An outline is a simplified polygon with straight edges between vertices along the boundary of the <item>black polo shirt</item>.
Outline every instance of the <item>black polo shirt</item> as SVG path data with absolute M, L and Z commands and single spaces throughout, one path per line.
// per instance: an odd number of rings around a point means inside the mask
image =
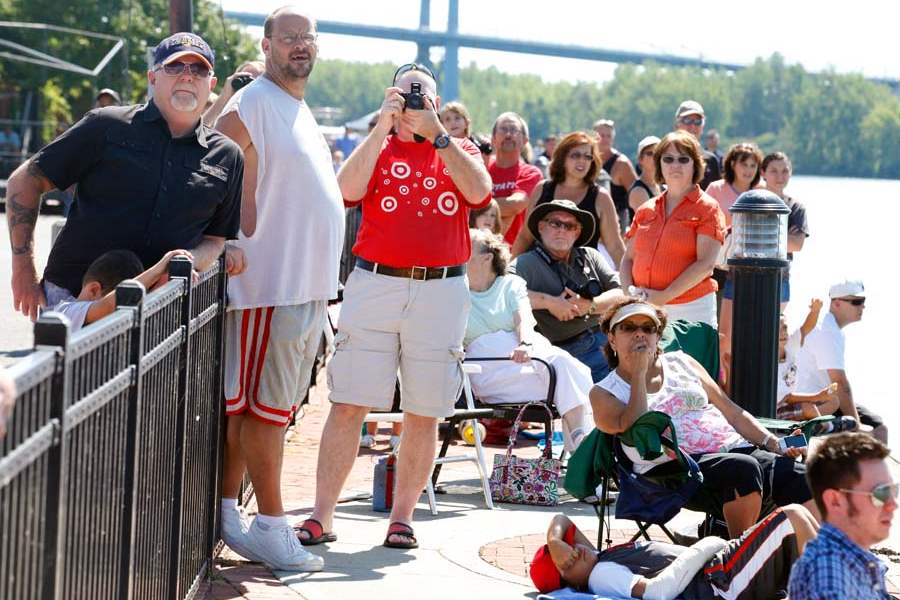
M 75 196 L 66 225 L 52 248 L 44 274 L 46 280 L 68 289 L 76 296 L 81 290 L 83 276 L 91 262 L 105 252 L 115 249 L 134 250 L 147 269 L 171 249 L 193 249 L 208 235 L 234 239 L 239 231 L 243 164 L 243 153 L 232 140 L 200 123 L 191 135 L 174 139 L 153 100 L 144 105 L 103 108 L 91 111 L 79 122 L 45 147 L 32 159 L 56 188 L 65 189 L 75 184 Z

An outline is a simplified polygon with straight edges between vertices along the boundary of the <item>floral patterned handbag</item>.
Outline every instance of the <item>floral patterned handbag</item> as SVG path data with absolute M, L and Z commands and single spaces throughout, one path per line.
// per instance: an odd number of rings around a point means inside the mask
M 523 406 L 518 414 L 511 431 L 505 455 L 495 455 L 493 468 L 489 483 L 493 501 L 521 504 L 544 506 L 556 506 L 559 500 L 558 480 L 561 468 L 561 461 L 553 458 L 551 444 L 547 442 L 541 458 L 518 458 L 512 454 L 524 412 L 530 406 L 540 406 L 552 416 L 549 408 L 543 402 L 532 402 Z

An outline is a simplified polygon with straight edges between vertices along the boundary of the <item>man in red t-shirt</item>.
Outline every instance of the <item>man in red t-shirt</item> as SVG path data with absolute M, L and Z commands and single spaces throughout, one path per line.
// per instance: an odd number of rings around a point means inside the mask
M 508 244 L 512 245 L 524 222 L 525 212 L 531 192 L 542 179 L 541 171 L 536 167 L 528 164 L 521 158 L 522 149 L 529 139 L 527 123 L 521 116 L 514 112 L 507 112 L 500 115 L 496 120 L 493 128 L 492 141 L 496 154 L 496 159 L 491 163 L 489 170 L 493 184 L 492 190 L 494 198 L 500 206 L 504 236 Z
M 362 204 L 362 221 L 353 250 L 357 263 L 346 284 L 333 357 L 328 366 L 331 410 L 322 433 L 318 462 L 315 506 L 312 515 L 297 528 L 301 543 L 307 545 L 336 540 L 332 524 L 337 499 L 356 458 L 361 426 L 368 411 L 390 409 L 399 368 L 404 425 L 390 522 L 384 546 L 410 549 L 418 546 L 411 526 L 413 510 L 433 467 L 438 419 L 451 415 L 461 387 L 462 342 L 471 301 L 464 273 L 471 250 L 468 225 L 468 209 L 484 207 L 490 200 L 490 179 L 477 148 L 467 139 L 451 139 L 438 119 L 439 100 L 433 75 L 427 68 L 412 63 L 397 70 L 392 87 L 387 88 L 377 125 L 342 166 L 337 179 L 347 207 Z M 414 95 L 417 87 L 423 97 Z

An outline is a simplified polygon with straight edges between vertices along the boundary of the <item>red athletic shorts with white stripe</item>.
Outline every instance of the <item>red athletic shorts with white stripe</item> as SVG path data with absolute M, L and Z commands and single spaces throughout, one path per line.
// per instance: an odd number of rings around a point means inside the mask
M 287 426 L 293 413 L 306 394 L 310 381 L 311 373 L 323 336 L 327 321 L 325 301 L 314 301 L 299 305 L 294 305 L 233 310 L 226 313 L 225 388 L 226 415 L 246 414 L 272 425 Z

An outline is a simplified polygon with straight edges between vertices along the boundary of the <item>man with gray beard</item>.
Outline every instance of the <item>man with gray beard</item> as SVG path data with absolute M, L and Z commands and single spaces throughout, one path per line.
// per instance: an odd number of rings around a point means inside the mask
M 7 190 L 7 215 L 12 253 L 12 288 L 15 308 L 35 320 L 40 307 L 57 304 L 61 297 L 79 294 L 87 267 L 99 256 L 111 250 L 124 249 L 134 251 L 145 266 L 157 263 L 168 250 L 189 249 L 196 270 L 205 270 L 221 255 L 227 239 L 236 237 L 239 228 L 243 162 L 241 151 L 232 141 L 202 124 L 200 118 L 216 79 L 213 73 L 214 52 L 202 38 L 192 33 L 177 33 L 163 40 L 154 51 L 154 65 L 147 74 L 154 96 L 144 105 L 97 108 L 19 167 L 10 177 Z M 34 230 L 42 194 L 53 189 L 67 189 L 75 184 L 75 195 L 66 224 L 51 250 L 42 279 L 38 279 L 34 258 Z M 233 275 L 241 271 L 241 259 L 228 270 Z
M 337 295 L 338 270 L 344 235 L 344 210 L 328 147 L 303 96 L 318 53 L 316 21 L 299 9 L 289 6 L 278 9 L 266 18 L 261 46 L 265 57 L 265 73 L 233 96 L 216 125 L 243 149 L 246 159 L 240 236 L 235 245 L 245 252 L 249 267 L 242 277 L 229 281 L 226 323 L 226 392 L 227 436 L 222 491 L 222 539 L 240 555 L 280 570 L 317 571 L 323 568 L 322 558 L 304 550 L 286 519 L 281 494 L 281 472 L 284 430 L 305 393 L 327 319 L 326 303 Z M 251 524 L 246 521 L 236 504 L 245 467 L 253 483 L 260 511 Z

